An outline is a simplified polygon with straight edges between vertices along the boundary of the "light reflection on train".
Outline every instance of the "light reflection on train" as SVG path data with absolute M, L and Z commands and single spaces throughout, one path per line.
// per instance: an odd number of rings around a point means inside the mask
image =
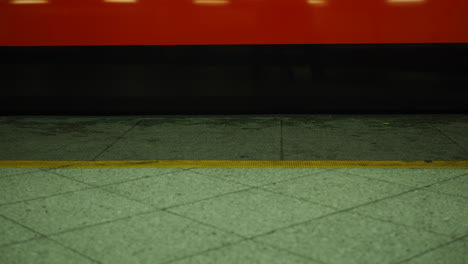
M 196 4 L 215 5 L 225 5 L 230 3 L 234 0 L 192 0 L 192 3 Z M 9 3 L 14 4 L 48 4 L 53 0 L 10 0 Z M 414 4 L 423 3 L 427 0 L 386 0 L 387 3 L 392 4 Z M 139 3 L 139 0 L 101 0 L 105 3 L 130 4 L 134 4 Z M 329 0 L 306 0 L 307 4 L 322 6 L 327 4 Z

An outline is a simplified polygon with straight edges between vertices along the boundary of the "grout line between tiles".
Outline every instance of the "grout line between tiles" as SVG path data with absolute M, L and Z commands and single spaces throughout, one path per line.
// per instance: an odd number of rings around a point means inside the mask
M 208 253 L 208 252 L 217 251 L 227 247 L 230 247 L 241 243 L 250 242 L 274 248 L 302 258 L 306 259 L 311 260 L 320 264 L 328 264 L 324 262 L 292 251 L 273 245 L 258 241 L 255 241 L 250 238 L 246 238 L 246 239 L 239 240 L 234 242 L 228 243 L 219 247 L 212 248 L 191 254 L 162 263 L 163 264 L 167 264 L 176 262 L 182 260 L 191 258 Z
M 290 228 L 304 224 L 322 219 L 330 216 L 335 215 L 353 210 L 360 207 L 366 206 L 385 200 L 389 199 L 419 190 L 420 188 L 415 188 L 417 189 L 413 189 L 409 190 L 393 195 L 381 198 L 376 200 L 361 204 L 351 207 L 340 210 L 327 214 L 311 219 L 297 223 L 296 223 L 286 226 L 278 228 L 277 229 L 253 236 L 252 238 L 255 238 L 267 235 L 273 233 L 277 231 L 286 229 Z M 421 229 L 416 228 L 411 226 L 412 229 L 421 230 Z M 426 230 L 422 231 L 428 232 L 430 232 Z
M 52 194 L 51 195 L 41 196 L 29 199 L 11 202 L 0 204 L 0 207 L 24 202 L 28 202 L 36 200 L 45 199 L 57 196 L 64 195 L 77 192 L 90 190 L 93 189 L 97 189 L 106 190 L 100 187 L 104 187 L 112 185 L 129 182 L 139 180 L 155 177 L 162 175 L 167 174 L 178 172 L 181 171 L 190 170 L 193 168 L 185 168 L 183 169 L 163 173 L 151 176 L 143 177 L 138 178 L 125 181 L 118 182 L 106 184 L 104 185 L 95 185 L 80 181 L 70 177 L 68 177 L 59 173 L 52 171 L 44 170 L 49 173 L 68 179 L 73 181 L 87 185 L 88 187 L 76 190 Z M 26 173 L 24 174 L 28 174 L 30 173 Z M 32 173 L 34 172 L 29 172 Z M 10 176 L 5 176 L 8 177 Z
M 183 218 L 200 224 L 217 230 L 226 233 L 228 233 L 235 236 L 242 238 L 242 240 L 250 239 L 248 238 L 250 237 L 240 234 L 236 233 L 232 231 L 224 229 L 214 225 L 207 223 L 204 222 L 175 212 L 167 210 L 161 210 L 164 212 Z
M 0 215 L 0 217 L 16 225 L 20 226 L 25 229 L 35 234 L 37 236 L 32 238 L 31 238 L 20 241 L 17 241 L 0 246 L 0 248 L 6 247 L 27 242 L 40 239 L 46 238 L 47 236 L 28 227 L 14 220 L 3 215 Z
M 0 179 L 14 176 L 26 175 L 27 174 L 36 173 L 41 171 L 41 169 L 39 169 L 35 171 L 31 171 L 25 172 L 17 173 L 6 175 L 0 176 Z
M 23 244 L 31 241 L 43 239 L 46 239 L 55 243 L 62 247 L 75 253 L 95 263 L 101 264 L 102 263 L 78 251 L 67 246 L 63 245 L 52 239 L 47 235 L 37 231 L 14 220 L 3 215 L 0 215 L 3 218 L 30 231 L 39 236 L 37 237 L 32 239 L 26 240 L 20 242 L 12 243 L 5 245 L 1 247 L 0 248 L 11 246 L 18 244 Z
M 383 222 L 386 222 L 401 226 L 407 227 L 412 229 L 421 230 L 438 235 L 445 236 L 450 236 L 442 233 L 438 233 L 431 230 L 424 230 L 413 226 L 395 222 L 392 221 L 387 219 L 380 218 L 373 216 L 351 211 L 350 214 L 356 214 L 363 217 L 369 218 Z M 281 193 L 265 189 L 263 190 L 273 193 L 291 198 L 293 198 L 301 201 L 318 205 L 322 206 L 338 211 L 346 212 L 347 208 L 343 209 L 336 207 L 316 202 L 305 199 L 298 197 L 296 197 Z M 363 206 L 367 204 L 362 204 Z M 357 205 L 358 207 L 361 205 Z M 356 208 L 351 208 L 354 209 Z
M 445 179 L 438 182 L 433 183 L 423 186 L 417 187 L 413 187 L 413 189 L 408 190 L 401 193 L 386 197 L 366 203 L 362 204 L 352 207 L 341 210 L 340 211 L 344 212 L 346 211 L 353 210 L 360 207 L 365 206 L 391 198 L 402 195 L 412 192 L 420 190 L 425 191 L 424 189 L 428 187 L 429 186 L 443 182 L 449 181 L 454 179 L 457 178 L 465 176 L 465 174 L 461 175 L 459 175 L 449 179 Z M 382 221 L 391 223 L 397 225 L 408 227 L 413 229 L 420 230 L 438 235 L 440 235 L 450 237 L 450 235 L 440 233 L 430 230 L 422 229 L 409 225 L 394 222 L 390 220 L 383 219 L 373 216 L 356 212 L 347 212 L 349 213 L 356 214 L 369 218 Z M 304 201 L 309 201 L 305 199 L 304 199 Z M 335 207 L 329 206 L 327 206 L 333 208 Z M 442 193 L 439 194 L 443 195 Z M 280 194 L 282 193 L 277 193 Z
M 41 196 L 29 199 L 11 202 L 0 204 L 0 207 L 24 202 L 28 202 L 36 200 L 51 198 L 52 197 L 64 195 L 72 193 L 90 190 L 94 189 L 98 189 L 106 191 L 108 190 L 101 188 L 102 187 L 110 186 L 111 185 L 129 182 L 148 178 L 155 177 L 166 174 L 174 173 L 180 171 L 189 170 L 191 169 L 181 169 L 175 171 L 167 172 L 147 177 L 142 177 L 126 181 L 118 182 L 102 185 L 95 185 L 81 181 L 75 179 L 61 174 L 53 171 L 47 171 L 47 172 L 55 175 L 61 177 L 83 184 L 87 185 L 88 187 L 76 190 L 69 191 L 65 192 L 57 193 L 45 196 Z M 124 197 L 130 200 L 133 200 L 128 197 Z
M 162 210 L 158 209 L 151 209 L 153 210 L 144 211 L 122 217 L 112 219 L 86 225 L 71 228 L 57 232 L 53 233 L 47 234 L 47 236 L 51 237 L 60 235 L 85 229 L 103 225 L 110 224 L 116 222 L 122 221 L 136 217 L 150 214 L 159 212 Z
M 27 174 L 31 174 L 41 172 L 48 172 L 49 170 L 53 170 L 53 168 L 37 168 L 36 170 L 32 171 L 17 173 L 6 175 L 0 176 L 0 179 L 5 178 L 16 176 L 22 176 Z M 1 171 L 1 167 L 0 169 Z
M 162 211 L 181 206 L 189 205 L 195 203 L 216 198 L 236 193 L 241 192 L 247 191 L 256 188 L 251 186 L 245 185 L 243 186 L 250 187 L 244 189 L 228 192 L 213 196 L 208 197 L 201 199 L 188 202 L 170 206 L 164 207 L 157 207 L 150 203 L 147 203 L 141 200 L 135 199 L 119 193 L 100 187 L 106 187 L 111 185 L 118 184 L 118 183 L 114 183 L 110 184 L 97 186 L 90 183 L 88 183 L 71 178 L 57 173 L 53 173 L 59 176 L 81 183 L 91 186 L 96 187 L 96 188 L 109 193 L 122 197 L 126 199 L 134 201 L 142 204 Z M 156 177 L 165 174 L 175 173 L 173 172 L 168 172 L 148 177 L 133 179 L 125 182 L 131 182 L 131 181 L 144 179 Z M 183 169 L 178 171 L 188 170 L 192 170 L 190 169 Z M 213 178 L 206 175 L 200 175 L 205 176 L 209 178 Z M 118 182 L 122 184 L 124 182 Z
M 55 233 L 49 234 L 49 236 L 54 236 L 70 232 L 77 231 L 95 226 L 103 225 L 108 224 L 119 221 L 124 220 L 143 215 L 159 212 L 164 212 L 170 214 L 189 220 L 189 221 L 198 223 L 204 226 L 206 226 L 222 232 L 231 234 L 243 238 L 235 242 L 226 244 L 220 247 L 211 250 L 219 249 L 237 243 L 248 240 L 248 237 L 238 234 L 229 230 L 225 230 L 216 226 L 182 215 L 168 210 L 168 209 L 173 207 L 163 208 L 157 208 L 152 205 L 143 202 L 138 200 L 133 200 L 140 203 L 146 205 L 150 206 L 154 208 L 154 210 L 138 213 L 133 215 L 102 222 L 70 229 Z M 127 199 L 130 198 L 113 192 L 109 191 L 108 192 L 118 195 Z M 216 197 L 227 195 L 232 193 L 227 193 L 217 196 Z M 250 189 L 245 189 L 234 192 L 239 192 L 248 190 Z M 191 203 L 197 202 L 202 200 L 192 201 Z M 211 197 L 206 199 L 201 199 L 204 200 L 210 199 L 215 197 Z
M 356 173 L 344 171 L 339 171 L 339 173 L 340 173 L 354 177 L 360 177 L 375 181 L 384 182 L 389 184 L 398 185 L 402 187 L 406 187 L 415 188 L 415 186 L 408 185 L 403 183 L 393 182 L 383 179 L 376 178 L 368 176 L 362 175 Z
M 257 188 L 255 187 L 252 187 L 244 189 L 228 192 L 213 196 L 204 198 L 202 199 L 192 201 L 175 205 L 168 206 L 163 208 L 160 209 L 162 210 L 168 210 L 179 207 L 184 206 L 185 206 L 213 199 L 238 193 L 245 192 L 255 189 Z
M 466 154 L 468 154 L 468 150 L 467 150 L 464 148 L 457 142 L 449 136 L 446 134 L 440 129 L 435 126 L 430 122 L 426 120 L 425 122 L 431 127 L 435 130 L 437 131 L 443 136 L 448 139 L 461 150 Z
M 47 239 L 66 249 L 67 249 L 85 258 L 95 263 L 102 264 L 102 262 L 95 259 L 73 248 L 63 244 L 49 237 L 47 237 Z
M 251 187 L 253 187 L 245 190 L 233 192 L 232 193 L 236 193 L 238 192 L 254 190 L 254 189 L 266 191 L 272 193 L 301 201 L 326 207 L 331 209 L 338 210 L 334 212 L 317 218 L 308 220 L 303 223 L 315 220 L 329 215 L 333 215 L 339 213 L 349 211 L 359 207 L 368 205 L 373 203 L 400 195 L 420 189 L 425 187 L 419 187 L 412 189 L 390 196 L 386 197 L 366 203 L 358 205 L 348 208 L 342 209 L 328 205 L 305 199 L 298 197 L 296 197 L 262 188 L 267 185 L 274 184 L 272 183 L 268 184 L 259 186 L 254 186 L 246 184 L 225 179 L 221 177 L 203 174 L 203 175 L 212 177 L 223 180 L 240 184 Z M 389 220 L 377 218 L 370 216 L 354 212 L 348 212 L 350 213 L 357 214 L 361 216 L 384 222 L 386 222 L 405 227 L 413 229 L 420 230 L 416 227 L 404 224 L 394 222 Z M 442 236 L 448 236 L 450 235 L 435 232 L 431 230 L 423 230 L 423 231 L 431 233 Z M 186 204 L 176 205 L 169 208 L 187 205 L 199 202 L 200 201 L 193 201 Z M 214 197 L 207 198 L 202 200 L 208 200 L 226 195 L 231 194 L 231 193 L 227 193 Z M 310 177 L 312 175 L 306 175 L 304 176 L 300 176 L 300 178 Z M 288 179 L 280 182 L 282 182 L 296 179 L 298 178 Z M 324 173 L 324 171 L 316 173 L 317 174 Z M 460 175 L 456 177 L 460 177 L 464 175 Z M 407 187 L 412 187 L 410 186 L 404 186 Z
M 215 250 L 219 250 L 226 247 L 239 243 L 249 241 L 251 241 L 258 244 L 263 244 L 263 242 L 261 242 L 253 241 L 253 237 L 251 237 L 239 234 L 229 230 L 226 230 L 217 226 L 200 221 L 187 216 L 170 211 L 165 211 L 167 212 L 180 217 L 187 219 L 212 228 L 223 232 L 229 233 L 236 236 L 243 238 L 239 240 L 220 247 L 214 248 L 205 251 L 194 253 L 196 254 L 189 255 L 182 258 L 181 259 L 184 259 L 192 257 L 203 254 L 209 251 Z M 272 247 L 274 247 L 298 256 L 315 261 L 317 261 L 317 260 L 311 258 L 307 256 L 301 255 L 297 253 L 275 246 Z M 172 260 L 164 263 L 169 263 L 174 262 L 180 260 L 180 259 L 176 259 L 178 260 Z M 265 245 L 271 246 L 271 245 L 265 243 Z M 318 261 L 320 263 L 324 262 Z
M 254 189 L 268 192 L 276 194 L 290 198 L 302 201 L 304 201 L 318 205 L 328 207 L 332 209 L 336 209 L 337 208 L 327 205 L 323 204 L 313 201 L 303 199 L 298 197 L 290 196 L 285 194 L 272 191 L 268 189 L 262 188 L 265 186 L 284 182 L 300 178 L 311 177 L 311 176 L 325 172 L 326 171 L 320 171 L 322 172 L 318 172 L 311 174 L 306 175 L 295 177 L 297 178 L 288 179 L 261 185 L 255 186 L 257 185 L 252 185 L 232 180 L 226 179 L 222 177 L 211 175 L 209 175 L 197 172 L 199 174 L 210 177 L 222 180 L 227 182 L 234 183 L 246 186 L 247 187 L 252 187 L 244 191 L 252 190 Z M 333 169 L 327 169 L 327 171 L 331 170 L 335 170 Z
M 439 236 L 447 237 L 448 238 L 452 238 L 451 236 L 443 233 L 436 232 L 431 230 L 421 229 L 411 225 L 409 225 L 402 223 L 397 223 L 387 219 L 381 218 L 375 216 L 364 214 L 363 214 L 359 212 L 350 211 L 349 214 L 352 214 L 357 215 L 362 217 L 371 219 L 376 220 L 381 222 L 385 222 L 390 223 L 395 225 L 404 227 L 416 230 L 422 231 L 433 234 Z
M 253 238 L 249 238 L 248 240 L 258 244 L 264 245 L 275 248 L 279 250 L 285 251 L 293 255 L 294 255 L 307 259 L 311 260 L 320 264 L 329 264 L 321 260 L 313 258 L 309 256 L 303 255 L 299 253 L 295 252 L 285 248 L 279 247 L 279 246 L 264 242 L 265 241 L 261 241 L 253 240 Z
M 182 215 L 169 211 L 157 209 L 155 210 L 138 213 L 133 215 L 120 218 L 107 221 L 79 227 L 62 231 L 60 232 L 49 234 L 49 236 L 55 236 L 67 233 L 81 230 L 97 226 L 109 224 L 120 221 L 122 221 L 136 217 L 153 213 L 162 212 L 174 215 L 185 219 L 191 222 L 195 222 L 202 225 L 224 233 L 228 233 L 235 236 L 241 238 L 238 240 L 233 242 L 227 243 L 219 247 L 208 249 L 207 251 L 220 249 L 236 243 L 239 243 L 248 239 L 247 237 L 240 235 L 229 230 L 225 230 L 216 226 L 211 225 L 189 217 Z M 162 263 L 168 263 L 176 260 L 172 260 Z
M 298 179 L 308 177 L 315 176 L 315 175 L 329 171 L 336 170 L 335 168 L 329 168 L 327 169 L 323 169 L 320 171 L 312 173 L 308 173 L 303 175 L 292 178 L 282 180 L 260 185 L 252 185 L 233 180 L 227 179 L 223 177 L 212 175 L 205 174 L 196 170 L 193 170 L 194 173 L 200 174 L 206 176 L 212 177 L 229 182 L 234 183 L 245 185 L 247 186 L 260 188 L 268 185 L 281 183 Z
M 337 171 L 340 173 L 346 174 L 354 176 L 357 176 L 369 179 L 392 184 L 398 185 L 404 187 L 417 188 L 421 188 L 422 190 L 436 193 L 448 195 L 456 197 L 464 198 L 468 198 L 464 196 L 455 194 L 445 193 L 437 191 L 431 190 L 426 190 L 426 188 L 442 183 L 454 180 L 460 178 L 464 176 L 468 176 L 468 173 L 465 173 L 451 177 L 452 178 L 443 179 L 439 181 L 420 186 L 414 186 L 402 183 L 398 183 L 389 181 L 388 180 L 380 179 L 363 175 L 362 175 L 355 173 L 349 172 Z
M 91 160 L 95 161 L 105 152 L 109 149 L 116 143 L 120 140 L 127 134 L 141 123 L 145 120 L 140 119 L 137 123 L 123 133 L 123 134 L 119 136 L 111 143 L 106 147 Z
M 372 177 L 359 174 L 359 173 L 347 171 L 341 171 L 338 169 L 341 173 L 349 174 L 355 176 L 359 176 L 371 179 L 385 182 L 402 185 L 404 186 L 415 187 L 415 186 L 410 185 L 402 183 L 398 183 L 389 181 L 382 179 Z M 468 170 L 464 171 L 466 172 L 460 172 L 460 174 L 452 176 L 452 177 L 445 179 L 442 180 L 450 180 L 461 176 L 468 175 Z M 413 169 L 416 170 L 422 170 L 427 168 L 416 168 L 418 169 Z M 437 181 L 436 183 L 438 183 Z M 433 184 L 432 182 L 431 184 Z
M 17 241 L 9 243 L 2 245 L 0 245 L 0 249 L 2 248 L 6 248 L 12 246 L 21 244 L 30 242 L 35 240 L 46 239 L 46 237 L 44 236 L 39 236 L 37 237 L 36 237 L 19 241 Z
M 439 181 L 435 182 L 425 185 L 417 187 L 415 188 L 420 189 L 424 189 L 432 186 L 438 184 L 443 183 L 457 179 L 467 175 L 466 173 L 464 174 L 458 175 L 447 179 L 443 179 Z
M 73 181 L 87 185 L 108 193 L 125 198 L 125 199 L 140 203 L 142 203 L 142 201 L 134 199 L 133 198 L 122 195 L 119 193 L 113 192 L 103 188 L 100 187 L 102 187 L 109 186 L 107 185 L 101 186 L 97 185 L 93 185 L 93 184 L 78 180 L 58 173 L 53 173 L 56 175 Z M 150 177 L 146 177 L 142 179 L 145 179 Z M 152 176 L 155 177 L 157 176 Z M 148 206 L 150 206 L 149 204 Z M 153 207 L 152 205 L 151 207 Z
M 313 174 L 306 175 L 291 179 L 288 179 L 277 182 L 267 184 L 258 186 L 254 186 L 239 182 L 226 179 L 222 177 L 215 176 L 203 174 L 204 175 L 227 181 L 236 183 L 251 187 L 254 187 L 248 190 L 256 189 L 261 190 L 283 196 L 305 202 L 326 207 L 337 211 L 335 212 L 345 211 L 349 208 L 342 209 L 332 206 L 314 201 L 309 200 L 302 198 L 293 196 L 279 192 L 273 191 L 263 187 L 270 185 L 294 180 L 299 178 L 303 178 L 310 177 L 317 174 L 324 173 L 325 171 L 321 171 Z M 371 216 L 355 212 L 348 212 L 350 213 L 357 214 L 363 217 L 371 218 L 372 219 L 390 223 L 397 225 L 419 230 L 421 230 L 417 228 L 409 225 L 398 223 L 385 219 L 378 218 Z M 426 188 L 426 186 L 417 187 L 404 185 L 401 186 L 413 188 L 403 192 L 409 192 L 420 189 Z M 439 235 L 446 236 L 450 235 L 435 232 L 431 230 L 423 230 L 423 231 Z M 352 209 L 358 208 L 358 207 L 367 205 L 373 201 L 367 203 L 361 204 L 351 208 Z M 464 176 L 465 175 L 459 175 L 449 179 L 445 179 L 439 182 L 445 181 Z M 367 177 L 359 175 L 352 174 L 352 176 L 359 176 L 367 178 Z M 378 201 L 382 200 L 382 199 L 394 197 L 395 195 L 390 197 L 384 197 Z M 334 169 L 330 169 L 326 171 L 335 170 Z M 395 196 L 402 194 L 404 193 L 399 193 Z M 434 183 L 431 184 L 440 183 L 438 182 Z M 371 178 L 373 180 L 377 180 L 372 178 Z M 392 183 L 391 181 L 387 183 Z
M 99 187 L 93 186 L 89 186 L 89 187 L 76 190 L 59 193 L 57 193 L 45 196 L 41 196 L 29 199 L 18 201 L 11 202 L 0 204 L 0 207 L 5 206 L 7 206 L 20 203 L 33 201 L 36 200 L 51 198 L 52 197 L 64 195 L 77 192 L 85 191 L 93 189 L 97 189 Z
M 114 219 L 89 225 L 79 227 L 65 230 L 60 232 L 49 234 L 49 236 L 52 236 L 60 234 L 79 230 L 94 226 L 106 224 L 142 215 L 154 213 L 159 212 L 164 212 L 179 216 L 199 223 L 216 229 L 225 232 L 231 233 L 240 236 L 242 236 L 227 230 L 222 229 L 200 221 L 184 216 L 178 214 L 167 210 L 167 209 L 183 205 L 194 203 L 205 200 L 226 195 L 233 193 L 246 191 L 250 189 L 244 189 L 222 194 L 214 197 L 210 197 L 203 199 L 189 202 L 189 203 L 172 206 L 164 208 L 159 208 L 151 204 L 143 202 L 143 201 L 131 198 L 121 194 L 104 189 L 101 189 L 98 185 L 94 188 L 100 189 L 107 192 L 124 198 L 130 200 L 134 201 L 152 208 L 152 210 L 138 213 L 128 216 Z M 59 176 L 69 178 L 62 175 Z
M 60 173 L 53 171 L 49 172 L 59 176 L 64 177 L 71 180 L 81 183 L 100 188 L 100 187 L 104 187 L 135 181 L 147 179 L 155 177 L 158 177 L 162 175 L 170 174 L 179 172 L 184 171 L 192 170 L 192 168 L 183 168 L 177 170 L 151 175 L 147 175 L 140 177 L 121 181 L 108 183 L 100 185 L 92 184 L 94 183 L 89 183 L 72 178 Z
M 223 248 L 229 247 L 243 242 L 248 240 L 242 239 L 244 240 L 240 240 L 228 243 L 225 244 L 220 246 L 211 248 L 201 251 L 187 255 L 181 257 L 177 257 L 171 260 L 166 261 L 159 264 L 167 264 L 175 262 L 182 260 L 187 259 L 210 252 L 219 250 Z
M 421 252 L 407 258 L 401 261 L 397 262 L 397 264 L 405 263 L 411 260 L 426 254 L 431 252 L 449 245 L 461 240 L 465 239 L 468 235 L 465 235 L 455 239 L 448 242 L 443 243 L 435 247 L 433 247 Z

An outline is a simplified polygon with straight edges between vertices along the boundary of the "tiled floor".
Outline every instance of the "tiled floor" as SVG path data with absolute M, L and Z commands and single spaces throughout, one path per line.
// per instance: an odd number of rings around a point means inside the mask
M 219 168 L 181 169 L 162 168 L 142 169 L 15 169 L 1 168 L 0 176 L 0 263 L 183 263 L 375 263 L 431 263 L 468 264 L 468 169 L 223 169 Z
M 60 169 L 15 168 L 3 165 L 0 169 L 0 264 L 21 263 L 98 263 L 109 264 L 151 263 L 202 264 L 247 263 L 315 263 L 344 264 L 353 263 L 468 264 L 468 168 L 463 169 L 293 168 L 118 168 Z M 286 116 L 185 116 L 43 117 L 0 117 L 0 165 L 4 161 L 126 161 L 163 160 L 296 161 L 421 161 L 468 161 L 468 115 L 328 115 Z
M 468 115 L 371 115 L 367 116 L 347 115 L 312 115 L 306 116 L 204 116 L 186 117 L 182 116 L 136 117 L 0 117 L 0 160 L 208 160 L 378 160 L 397 160 L 401 161 L 420 160 L 468 160 Z

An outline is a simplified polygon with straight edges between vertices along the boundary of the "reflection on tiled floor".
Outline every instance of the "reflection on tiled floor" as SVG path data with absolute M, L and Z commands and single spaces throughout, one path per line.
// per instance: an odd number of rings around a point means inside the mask
M 0 169 L 0 263 L 235 263 L 433 263 L 468 264 L 468 169 L 213 169 L 187 169 L 155 168 L 148 169 Z

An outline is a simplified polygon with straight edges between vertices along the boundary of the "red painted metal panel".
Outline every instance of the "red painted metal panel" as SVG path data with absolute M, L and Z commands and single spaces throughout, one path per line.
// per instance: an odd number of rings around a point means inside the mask
M 468 43 L 468 0 L 462 0 L 0 0 L 0 46 L 80 45 L 132 45 L 221 44 L 313 44 L 388 43 Z

